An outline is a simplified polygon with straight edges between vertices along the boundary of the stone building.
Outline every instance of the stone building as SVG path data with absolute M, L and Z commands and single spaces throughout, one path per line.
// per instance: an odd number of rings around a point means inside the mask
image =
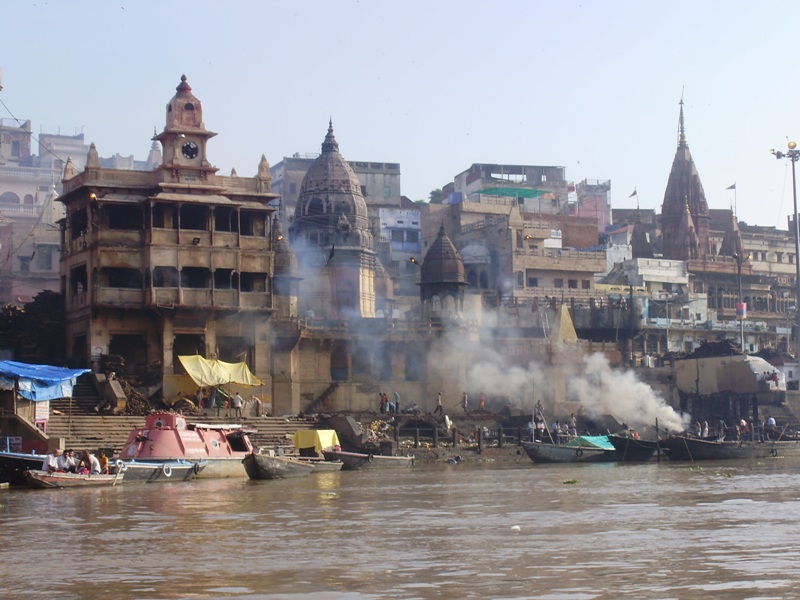
M 94 145 L 89 149 L 85 169 L 80 173 L 70 164 L 65 167 L 64 194 L 59 198 L 66 208 L 61 247 L 61 287 L 66 299 L 68 354 L 73 361 L 87 363 L 103 354 L 122 355 L 131 374 L 141 371 L 146 365 L 159 364 L 162 372 L 165 397 L 194 389 L 176 357 L 193 353 L 233 362 L 245 362 L 268 386 L 260 392 L 270 397 L 270 318 L 277 308 L 273 287 L 277 258 L 270 223 L 274 210 L 267 205 L 278 196 L 270 191 L 270 172 L 263 155 L 255 177 L 220 176 L 211 162 L 208 143 L 215 134 L 204 127 L 202 105 L 183 76 L 166 108 L 166 126 L 153 139 L 161 145 L 163 160 L 154 171 L 134 171 L 103 168 Z M 291 276 L 283 285 L 292 288 Z

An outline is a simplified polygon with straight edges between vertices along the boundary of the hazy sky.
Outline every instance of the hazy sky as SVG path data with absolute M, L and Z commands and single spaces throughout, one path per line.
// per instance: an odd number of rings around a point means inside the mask
M 32 119 L 35 132 L 83 133 L 103 157 L 118 153 L 146 159 L 154 127 L 161 132 L 165 122 L 164 108 L 184 72 L 204 107 L 205 127 L 220 134 L 209 142 L 209 157 L 222 174 L 254 175 L 262 153 L 274 164 L 296 152 L 318 152 L 331 116 L 341 151 L 346 159 L 401 163 L 403 195 L 420 200 L 475 162 L 565 166 L 568 180 L 611 179 L 613 207 L 635 207 L 634 187 L 642 208 L 660 208 L 677 143 L 679 100 L 684 95 L 687 138 L 711 208 L 730 208 L 735 194 L 725 188 L 736 182 L 739 217 L 749 223 L 784 228 L 792 207 L 791 165 L 768 154 L 800 134 L 800 1 L 674 1 L 670 2 L 478 1 L 207 1 L 5 2 L 2 10 L 0 118 Z

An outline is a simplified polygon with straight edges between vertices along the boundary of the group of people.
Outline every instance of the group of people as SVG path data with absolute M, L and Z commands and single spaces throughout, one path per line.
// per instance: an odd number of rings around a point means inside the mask
M 393 395 L 393 403 L 385 392 L 379 392 L 380 410 L 381 414 L 391 413 L 392 414 L 400 413 L 400 394 L 396 390 Z
M 82 451 L 79 457 L 76 458 L 74 450 L 68 449 L 62 453 L 58 448 L 53 453 L 46 455 L 43 459 L 41 470 L 51 473 L 56 472 L 64 473 L 89 474 L 109 474 L 109 462 L 103 451 L 99 451 L 96 456 L 87 450 Z
M 760 440 L 777 439 L 782 432 L 778 428 L 775 418 L 770 414 L 765 422 L 760 420 L 758 423 L 749 423 L 746 419 L 742 418 L 734 425 L 729 427 L 724 420 L 720 420 L 715 431 L 710 429 L 707 421 L 697 421 L 693 424 L 691 432 L 698 437 L 703 438 L 709 438 L 743 440 Z
M 239 418 L 243 416 L 242 411 L 245 401 L 238 391 L 230 399 L 226 399 L 222 394 L 218 393 L 217 388 L 212 386 L 207 393 L 205 388 L 198 388 L 195 397 L 195 405 L 199 408 L 215 408 L 219 417 L 222 408 L 232 408 L 234 415 Z M 253 398 L 256 402 L 257 416 L 260 416 L 260 400 Z
M 578 435 L 577 428 L 577 420 L 574 414 L 571 414 L 569 419 L 562 422 L 556 420 L 552 425 L 551 434 L 553 443 L 565 443 L 570 438 L 576 437 Z M 544 424 L 542 419 L 541 431 L 544 431 Z
M 442 402 L 443 394 L 440 390 L 437 395 L 436 404 L 433 414 L 436 415 L 443 415 L 444 411 Z M 464 413 L 469 412 L 469 396 L 467 392 L 462 392 L 461 407 Z M 479 396 L 479 410 L 485 410 L 486 398 L 485 394 L 482 391 Z

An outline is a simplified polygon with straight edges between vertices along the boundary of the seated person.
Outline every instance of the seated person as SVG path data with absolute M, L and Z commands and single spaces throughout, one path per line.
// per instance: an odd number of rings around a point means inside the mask
M 101 467 L 98 458 L 87 451 L 83 451 L 81 460 L 80 471 L 85 474 L 101 474 Z
M 59 471 L 75 473 L 76 469 L 76 463 L 74 457 L 74 452 L 70 449 L 66 449 L 62 455 L 58 457 L 58 467 Z
M 109 474 L 109 461 L 102 450 L 98 452 L 97 458 L 99 465 L 101 474 Z
M 61 454 L 60 449 L 55 449 L 52 454 L 46 455 L 43 459 L 41 470 L 47 472 L 56 472 L 60 471 L 58 461 Z

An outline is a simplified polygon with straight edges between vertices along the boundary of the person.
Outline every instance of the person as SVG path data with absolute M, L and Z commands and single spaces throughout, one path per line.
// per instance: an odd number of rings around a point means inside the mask
M 41 470 L 47 472 L 58 472 L 59 470 L 58 460 L 61 453 L 59 449 L 55 449 L 52 453 L 44 456 L 42 465 Z
M 703 422 L 702 429 L 702 437 L 706 439 L 709 435 L 709 427 L 708 422 L 704 420 Z
M 558 444 L 558 442 L 560 431 L 560 425 L 559 421 L 555 421 L 552 426 L 552 433 L 553 443 L 554 443 Z
M 577 429 L 577 421 L 575 416 L 574 413 L 571 413 L 570 418 L 569 425 L 570 429 Z
M 770 427 L 776 427 L 776 421 L 772 415 L 769 415 L 767 421 L 767 426 Z
M 213 408 L 216 406 L 217 398 L 217 391 L 216 387 L 212 386 L 209 393 L 208 400 L 208 408 Z
M 485 410 L 486 397 L 484 393 L 481 393 L 479 397 L 479 406 L 480 410 Z
M 437 405 L 434 414 L 444 414 L 443 412 L 442 397 L 442 392 L 440 391 L 437 396 Z
M 201 408 L 203 407 L 203 389 L 202 387 L 197 390 L 195 397 L 195 403 L 196 407 Z
M 465 414 L 468 410 L 468 394 L 464 391 L 462 398 L 462 407 Z
M 400 413 L 400 403 L 401 399 L 400 395 L 398 391 L 394 391 L 393 398 L 394 396 L 395 411 L 396 413 Z
M 98 459 L 96 456 L 85 450 L 83 451 L 79 471 L 85 474 L 101 474 L 101 467 Z
M 99 466 L 99 472 L 102 474 L 109 474 L 109 463 L 108 459 L 102 450 L 99 450 L 97 458 Z
M 242 413 L 243 399 L 237 390 L 232 402 L 236 417 L 240 418 L 242 417 Z
M 77 469 L 77 464 L 74 455 L 74 450 L 70 449 L 66 449 L 62 455 L 63 461 L 63 470 L 66 472 L 75 473 Z
M 221 393 L 220 395 L 216 395 L 216 399 L 215 403 L 216 409 L 216 416 L 219 417 L 220 415 L 221 410 L 224 406 L 225 402 Z
M 262 402 L 259 397 L 255 396 L 252 397 L 254 403 L 255 409 L 255 416 L 257 417 L 261 417 L 262 415 Z
M 384 396 L 383 392 L 378 392 L 379 400 L 379 409 L 381 414 L 385 413 L 385 409 L 386 409 L 385 405 Z
M 529 421 L 527 425 L 527 440 L 530 441 L 535 441 L 535 425 L 533 421 Z
M 541 418 L 536 425 L 536 441 L 544 441 L 544 434 L 545 426 L 544 422 Z

